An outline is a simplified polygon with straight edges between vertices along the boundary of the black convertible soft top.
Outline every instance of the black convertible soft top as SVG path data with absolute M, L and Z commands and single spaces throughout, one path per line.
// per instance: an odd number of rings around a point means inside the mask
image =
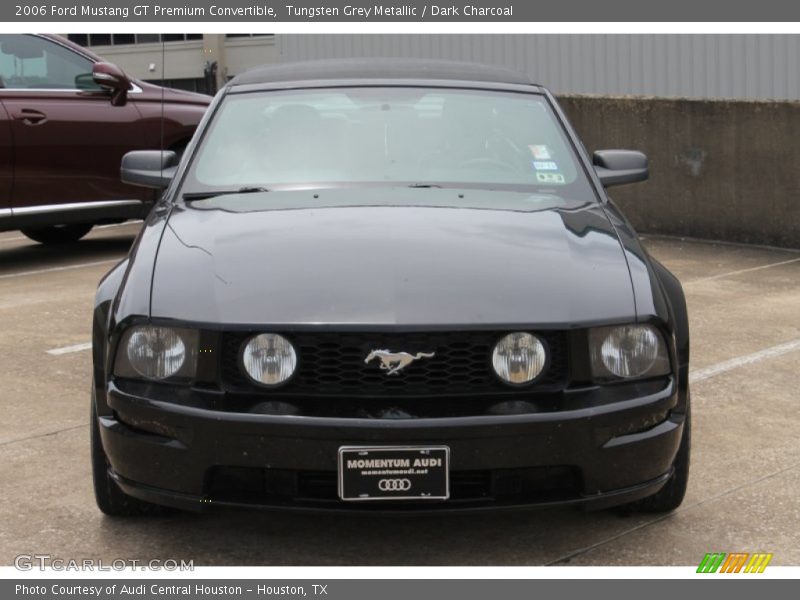
M 439 60 L 377 58 L 357 58 L 355 59 L 333 59 L 283 63 L 278 65 L 257 67 L 247 71 L 233 78 L 229 86 L 291 82 L 329 80 L 389 79 L 447 80 L 526 85 L 534 85 L 525 74 L 501 67 L 463 62 Z

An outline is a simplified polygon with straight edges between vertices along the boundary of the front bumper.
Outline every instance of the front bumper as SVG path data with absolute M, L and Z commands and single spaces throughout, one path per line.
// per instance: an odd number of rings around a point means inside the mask
M 356 511 L 430 511 L 532 507 L 572 504 L 601 509 L 635 500 L 655 493 L 668 481 L 683 432 L 685 409 L 673 379 L 661 382 L 648 393 L 616 402 L 572 410 L 516 415 L 413 419 L 364 419 L 284 416 L 214 411 L 148 399 L 123 391 L 112 382 L 106 388 L 107 409 L 99 421 L 102 443 L 110 464 L 110 472 L 125 493 L 147 501 L 196 510 L 220 506 Z M 352 503 L 340 501 L 336 494 L 337 452 L 341 445 L 447 445 L 451 452 L 451 499 L 442 502 Z

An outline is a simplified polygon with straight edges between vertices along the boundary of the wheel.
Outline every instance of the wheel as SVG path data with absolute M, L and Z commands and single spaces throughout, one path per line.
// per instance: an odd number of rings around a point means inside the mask
M 97 505 L 105 515 L 124 517 L 165 514 L 170 509 L 131 497 L 123 492 L 110 475 L 108 471 L 109 464 L 101 443 L 93 386 L 92 395 L 90 434 L 91 456 L 94 491 Z
M 659 513 L 672 511 L 679 507 L 684 498 L 688 483 L 690 459 L 691 439 L 691 413 L 690 406 L 687 402 L 687 410 L 681 443 L 673 465 L 673 474 L 664 486 L 655 494 L 621 507 L 624 512 L 636 512 Z
M 58 225 L 36 228 L 27 228 L 21 230 L 24 235 L 37 242 L 47 245 L 52 245 L 76 242 L 85 236 L 92 228 L 94 224 L 72 224 L 70 225 Z

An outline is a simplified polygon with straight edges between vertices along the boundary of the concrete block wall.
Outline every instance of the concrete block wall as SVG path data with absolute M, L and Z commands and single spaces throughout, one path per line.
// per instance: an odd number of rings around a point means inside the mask
M 610 189 L 610 194 L 640 233 L 657 233 L 795 248 L 800 248 L 800 102 L 673 99 L 645 97 L 612 97 L 569 95 L 559 97 L 559 101 L 590 152 L 603 148 L 629 148 L 644 151 L 650 159 L 650 178 L 648 182 Z

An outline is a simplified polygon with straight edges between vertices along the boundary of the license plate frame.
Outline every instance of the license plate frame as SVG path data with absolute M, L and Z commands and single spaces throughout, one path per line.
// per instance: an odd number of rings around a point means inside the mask
M 338 462 L 337 487 L 340 500 L 348 502 L 409 501 L 444 501 L 450 498 L 450 448 L 443 445 L 423 445 L 418 446 L 341 446 L 338 451 Z M 408 460 L 408 466 L 368 466 L 363 463 L 359 466 L 351 466 L 347 459 L 356 461 L 381 460 Z M 407 471 L 411 469 L 424 472 L 391 473 L 391 471 Z M 416 458 L 427 464 L 417 467 Z M 380 483 L 387 480 L 392 483 Z

